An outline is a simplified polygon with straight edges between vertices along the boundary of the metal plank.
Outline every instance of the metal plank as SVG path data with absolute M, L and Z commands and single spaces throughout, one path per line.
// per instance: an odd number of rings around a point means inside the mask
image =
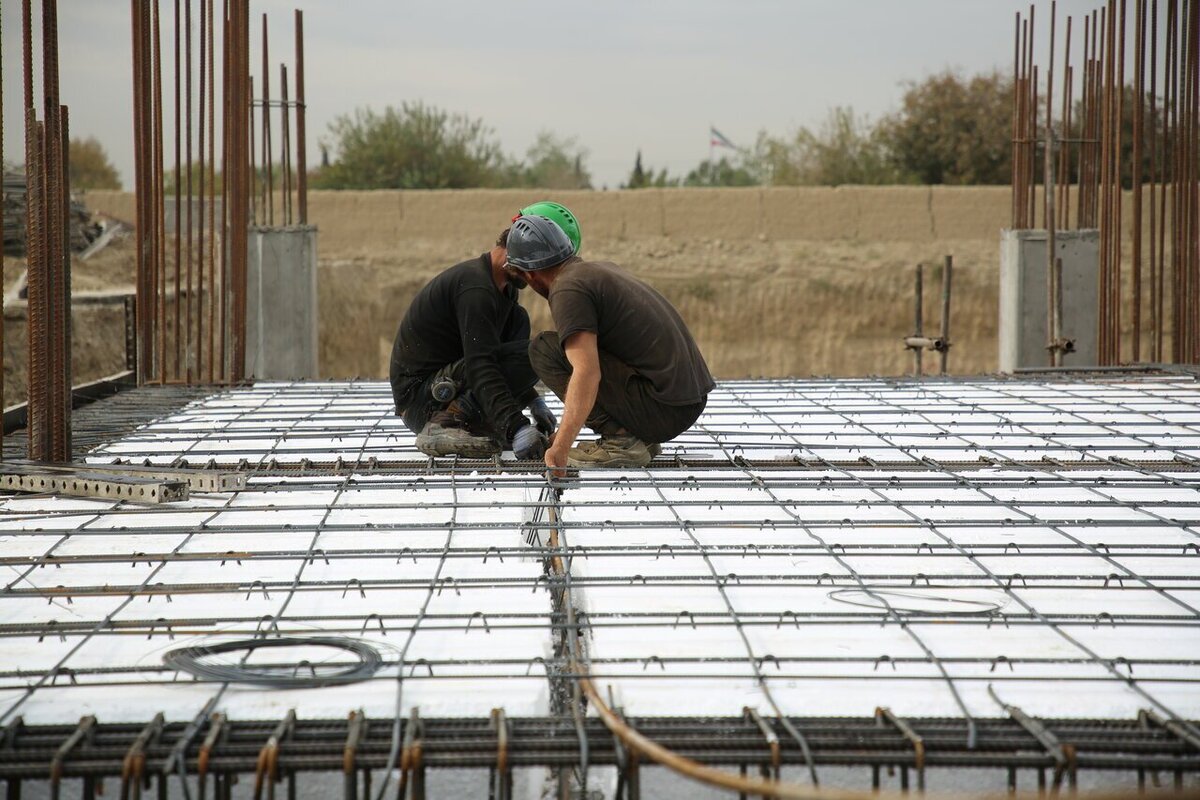
M 0 474 L 0 490 L 13 492 L 46 494 L 128 501 L 149 504 L 183 501 L 189 499 L 187 482 L 175 480 L 157 480 L 131 477 L 121 478 L 94 472 L 81 472 L 73 474 L 61 474 L 48 472 L 9 472 Z

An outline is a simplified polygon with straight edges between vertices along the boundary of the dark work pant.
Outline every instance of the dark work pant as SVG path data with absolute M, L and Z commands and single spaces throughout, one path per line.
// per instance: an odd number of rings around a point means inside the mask
M 464 360 L 460 359 L 430 374 L 421 380 L 407 408 L 398 411 L 406 426 L 414 433 L 419 433 L 434 413 L 445 408 L 447 404 L 432 399 L 431 386 L 442 377 L 449 377 L 458 385 L 460 392 L 472 389 L 466 383 Z M 496 350 L 501 373 L 509 390 L 522 408 L 533 400 L 536 394 L 533 388 L 538 380 L 529 362 L 529 341 L 521 339 L 502 343 Z M 481 398 L 474 392 L 476 404 L 483 408 Z
M 646 443 L 658 443 L 670 441 L 693 425 L 705 408 L 706 400 L 684 406 L 667 405 L 651 395 L 652 383 L 622 361 L 601 349 L 599 353 L 601 376 L 596 402 L 587 419 L 587 425 L 602 436 L 615 436 L 622 427 Z M 529 360 L 538 377 L 561 399 L 565 399 L 567 386 L 573 370 L 555 331 L 546 331 L 530 340 Z

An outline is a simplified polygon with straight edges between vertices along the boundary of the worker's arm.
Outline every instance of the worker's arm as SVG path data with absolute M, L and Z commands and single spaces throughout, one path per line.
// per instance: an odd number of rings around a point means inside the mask
M 572 374 L 569 380 L 564 401 L 564 411 L 559 427 L 545 456 L 545 462 L 548 467 L 566 467 L 568 453 L 596 402 L 601 375 L 596 332 L 582 331 L 573 334 L 565 341 L 564 350 L 572 369 Z
M 456 309 L 463 353 L 465 379 L 487 418 L 507 444 L 521 427 L 530 423 L 521 412 L 521 405 L 509 389 L 499 362 L 498 353 L 501 337 L 497 303 L 490 288 L 470 288 L 459 293 L 456 299 Z

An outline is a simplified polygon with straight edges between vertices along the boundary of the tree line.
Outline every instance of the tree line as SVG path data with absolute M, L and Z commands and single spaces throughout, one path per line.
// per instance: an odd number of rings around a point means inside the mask
M 905 85 L 899 108 L 875 122 L 847 107 L 834 107 L 820 125 L 781 135 L 762 130 L 751 145 L 735 148 L 718 159 L 704 159 L 682 176 L 644 164 L 640 151 L 622 188 L 693 186 L 933 184 L 969 185 L 1010 183 L 1012 79 L 995 71 L 968 76 L 948 71 Z M 587 165 L 588 151 L 575 139 L 543 130 L 521 158 L 505 153 L 494 131 L 481 120 L 416 101 L 378 110 L 366 108 L 336 117 L 321 142 L 321 163 L 310 171 L 309 186 L 318 189 L 428 189 L 491 188 L 592 189 L 594 184 Z M 96 139 L 71 141 L 72 189 L 120 187 L 116 173 Z M 1132 89 L 1126 89 L 1123 147 L 1132 149 Z M 1162 114 L 1146 123 L 1147 132 L 1160 131 Z M 172 186 L 174 177 L 168 169 L 166 181 Z

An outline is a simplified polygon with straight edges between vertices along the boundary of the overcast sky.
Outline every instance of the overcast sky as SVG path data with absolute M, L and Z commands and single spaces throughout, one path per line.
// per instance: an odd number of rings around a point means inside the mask
M 627 177 L 639 148 L 645 165 L 683 175 L 708 155 L 710 124 L 738 145 L 752 143 L 759 129 L 782 135 L 802 126 L 817 127 L 834 106 L 847 105 L 876 119 L 898 106 L 905 80 L 917 80 L 948 68 L 972 72 L 997 68 L 1011 72 L 1014 13 L 1029 4 L 1010 0 L 878 0 L 810 2 L 795 0 L 609 0 L 550 3 L 530 0 L 254 0 L 253 70 L 258 73 L 261 13 L 270 15 L 274 83 L 280 59 L 292 63 L 293 8 L 305 10 L 309 161 L 315 163 L 330 120 L 359 106 L 377 108 L 416 100 L 485 120 L 509 154 L 522 156 L 541 129 L 576 138 L 586 148 L 595 186 L 614 188 Z M 133 163 L 129 10 L 128 0 L 59 0 L 62 98 L 70 109 L 73 135 L 99 137 L 129 188 Z M 3 2 L 4 144 L 7 159 L 21 161 L 20 1 Z M 1062 0 L 1058 13 L 1082 16 L 1100 3 Z M 164 38 L 169 40 L 174 2 L 162 0 Z M 1038 3 L 1039 23 L 1048 18 L 1049 3 Z M 1039 25 L 1039 46 L 1046 42 L 1046 27 Z M 163 83 L 173 82 L 167 61 Z

